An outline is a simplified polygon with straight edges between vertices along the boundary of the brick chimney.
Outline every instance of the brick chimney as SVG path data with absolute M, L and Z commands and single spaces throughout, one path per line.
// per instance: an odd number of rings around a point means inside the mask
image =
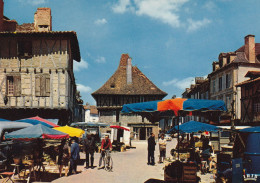
M 49 8 L 38 8 L 37 11 L 34 16 L 34 27 L 35 31 L 52 31 L 52 22 L 51 9 Z
M 4 26 L 3 28 L 4 25 L 3 22 L 4 8 L 4 4 L 3 0 L 0 0 L 0 31 L 3 31 L 4 30 Z
M 255 55 L 255 35 L 247 35 L 245 38 L 245 49 L 244 51 L 247 58 L 250 63 L 255 63 L 256 58 Z

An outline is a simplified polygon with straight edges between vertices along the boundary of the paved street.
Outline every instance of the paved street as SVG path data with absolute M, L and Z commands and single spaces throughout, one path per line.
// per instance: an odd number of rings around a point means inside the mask
M 135 149 L 129 149 L 125 152 L 118 152 L 112 153 L 112 156 L 114 164 L 113 172 L 108 172 L 102 169 L 98 170 L 97 168 L 84 170 L 83 166 L 78 167 L 78 170 L 82 170 L 82 173 L 74 175 L 67 177 L 63 177 L 55 180 L 54 183 L 74 182 L 78 182 L 113 183 L 142 183 L 152 178 L 156 179 L 163 180 L 164 178 L 163 164 L 157 164 L 159 152 L 158 142 L 156 148 L 155 154 L 156 166 L 147 166 L 147 141 L 135 141 L 131 144 L 137 148 Z M 176 146 L 176 141 L 168 141 L 167 148 L 167 155 L 165 156 L 170 156 L 170 149 Z M 100 154 L 96 153 L 95 156 L 95 166 L 98 165 L 98 162 Z M 81 154 L 83 159 L 86 154 Z

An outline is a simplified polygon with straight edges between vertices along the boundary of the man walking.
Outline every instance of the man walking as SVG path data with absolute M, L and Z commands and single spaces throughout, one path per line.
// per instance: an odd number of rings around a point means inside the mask
M 154 133 L 151 133 L 150 137 L 148 139 L 148 163 L 146 164 L 151 165 L 155 165 L 154 158 L 154 154 L 156 142 L 155 141 L 155 137 Z
M 93 138 L 92 134 L 88 134 L 86 138 L 83 139 L 83 142 L 84 150 L 86 154 L 86 167 L 84 168 L 88 169 L 90 167 L 89 164 L 89 160 L 90 158 L 91 165 L 92 170 L 94 167 L 93 168 L 94 159 L 95 143 L 94 136 Z M 90 154 L 90 157 L 89 156 Z
M 77 165 L 79 158 L 80 160 L 79 150 L 80 152 L 79 145 L 74 138 L 72 141 L 70 155 L 71 153 L 70 158 L 70 163 L 69 174 L 73 174 L 72 173 L 73 170 L 76 174 L 77 172 Z

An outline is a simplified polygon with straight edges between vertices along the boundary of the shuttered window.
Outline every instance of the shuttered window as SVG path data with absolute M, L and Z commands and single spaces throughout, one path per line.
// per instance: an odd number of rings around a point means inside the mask
M 41 74 L 43 75 L 37 75 L 35 78 L 35 95 L 38 96 L 46 97 L 50 96 L 50 75 L 46 74 Z
M 7 76 L 6 85 L 6 92 L 7 96 L 20 96 L 21 94 L 21 76 L 19 75 L 15 75 L 13 76 Z

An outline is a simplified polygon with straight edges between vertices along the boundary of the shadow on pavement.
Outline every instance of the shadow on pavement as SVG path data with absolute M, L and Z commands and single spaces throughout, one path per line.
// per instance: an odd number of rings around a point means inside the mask
M 148 180 L 143 183 L 168 183 L 166 181 L 157 179 L 148 179 Z

